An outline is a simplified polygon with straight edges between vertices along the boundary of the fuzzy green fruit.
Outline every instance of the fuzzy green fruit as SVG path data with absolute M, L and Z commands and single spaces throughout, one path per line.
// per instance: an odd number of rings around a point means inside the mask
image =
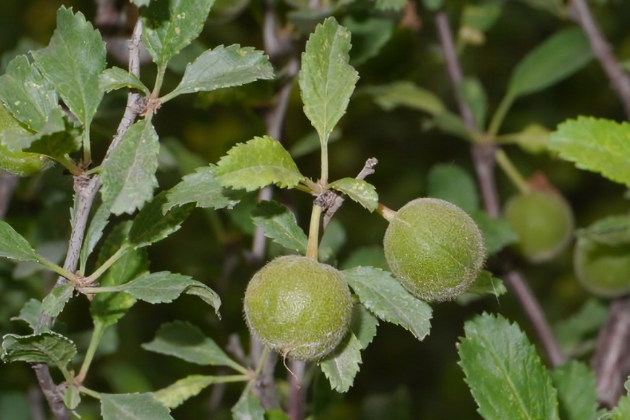
M 518 252 L 531 262 L 544 262 L 554 258 L 565 249 L 571 239 L 574 225 L 573 215 L 570 207 L 563 197 L 556 193 L 543 191 L 536 191 L 515 196 L 508 201 L 505 207 L 505 216 L 511 227 L 520 240 L 515 246 Z
M 283 256 L 273 260 L 256 273 L 248 285 L 245 293 L 244 304 L 245 317 L 250 331 L 264 343 L 285 357 L 297 360 L 317 360 L 331 352 L 341 341 L 347 332 L 351 317 L 352 303 L 350 292 L 346 282 L 338 271 L 332 267 L 318 262 L 311 258 L 300 256 Z
M 484 262 L 485 252 L 481 232 L 468 214 L 450 202 L 432 198 L 419 198 L 408 203 L 399 210 L 387 229 L 384 239 L 384 248 L 389 267 L 401 284 L 416 297 L 428 301 L 440 301 L 451 300 L 467 290 L 477 276 Z
M 585 289 L 596 295 L 611 298 L 622 296 L 630 292 L 630 218 L 626 216 L 616 216 L 600 220 L 586 229 L 580 231 L 574 251 L 574 270 L 578 279 Z

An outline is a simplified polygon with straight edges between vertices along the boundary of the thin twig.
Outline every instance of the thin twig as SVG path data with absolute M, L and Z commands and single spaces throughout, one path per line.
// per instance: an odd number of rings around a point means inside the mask
M 289 387 L 290 385 L 288 401 L 289 399 L 288 414 L 290 420 L 302 420 L 304 416 L 306 397 L 306 387 L 304 383 L 305 363 L 298 361 L 291 361 L 290 366 L 291 373 L 289 376 Z
M 5 216 L 10 204 L 14 190 L 17 185 L 18 177 L 8 172 L 0 171 L 0 220 L 4 219 L 4 215 Z
M 517 271 L 510 269 L 505 276 L 505 281 L 515 294 L 528 317 L 532 323 L 552 365 L 557 366 L 564 362 L 565 358 L 544 314 L 537 300 L 521 274 Z M 448 17 L 445 12 L 439 12 L 436 17 L 440 41 L 442 45 L 449 75 L 451 79 L 462 118 L 468 129 L 474 133 L 480 132 L 476 124 L 471 110 L 460 93 L 460 85 L 463 79 L 460 63 L 456 54 Z M 494 145 L 475 144 L 472 148 L 472 155 L 481 191 L 485 209 L 491 217 L 499 217 L 500 209 L 497 190 L 494 175 L 495 160 Z

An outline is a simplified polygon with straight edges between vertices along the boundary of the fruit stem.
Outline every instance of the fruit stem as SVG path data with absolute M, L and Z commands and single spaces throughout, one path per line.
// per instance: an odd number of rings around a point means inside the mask
M 498 148 L 495 153 L 496 160 L 499 165 L 503 171 L 508 177 L 514 185 L 522 194 L 526 194 L 530 192 L 530 189 L 527 182 L 514 165 L 507 155 L 502 149 Z
M 317 260 L 318 256 L 319 230 L 321 213 L 323 209 L 319 205 L 315 204 L 313 206 L 310 223 L 309 232 L 308 242 L 307 247 L 306 256 Z
M 392 222 L 395 218 L 397 214 L 397 212 L 387 207 L 381 203 L 379 202 L 377 207 L 376 212 L 389 222 Z

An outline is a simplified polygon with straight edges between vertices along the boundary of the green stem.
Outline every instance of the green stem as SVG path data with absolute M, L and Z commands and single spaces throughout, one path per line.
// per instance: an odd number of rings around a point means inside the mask
M 83 386 L 80 386 L 79 389 L 80 392 L 84 394 L 88 395 L 96 399 L 100 400 L 102 398 L 101 397 L 100 393 L 97 392 L 87 388 Z
M 328 164 L 328 136 L 327 134 L 321 142 L 321 171 L 320 184 L 324 187 L 326 187 L 328 183 L 328 169 L 329 171 Z
M 105 331 L 105 326 L 100 322 L 95 324 L 95 327 L 82 365 L 78 375 L 75 379 L 78 383 L 82 383 L 85 379 L 90 366 L 96 351 L 99 343 Z
M 259 359 L 258 362 L 255 372 L 255 376 L 258 377 L 261 373 L 263 369 L 267 359 L 270 351 L 268 346 L 265 346 Z
M 318 256 L 319 230 L 321 213 L 323 209 L 319 205 L 315 204 L 313 206 L 310 223 L 309 232 L 308 242 L 307 247 L 306 256 L 317 260 Z
M 526 180 L 525 179 L 511 161 L 505 152 L 501 149 L 497 149 L 495 153 L 495 157 L 497 162 L 503 171 L 508 177 L 514 185 L 522 194 L 526 194 L 530 192 L 530 189 Z
M 494 138 L 498 133 L 505 117 L 511 106 L 514 100 L 513 96 L 508 93 L 503 99 L 500 104 L 495 113 L 489 127 L 488 133 Z
M 153 92 L 151 94 L 151 98 L 158 98 L 163 83 L 166 70 L 167 67 L 166 64 L 163 64 L 158 67 L 158 72 L 157 74 Z
M 390 209 L 381 203 L 380 204 L 379 202 L 377 207 L 376 212 L 389 222 L 392 222 L 395 218 L 397 214 L 397 212 L 391 209 Z
M 77 176 L 81 175 L 82 171 L 67 155 L 63 155 L 65 156 L 61 156 L 54 158 L 58 162 L 68 170 L 73 176 Z
M 41 265 L 45 267 L 76 284 L 79 284 L 79 280 L 76 275 L 73 274 L 54 263 L 43 258 L 40 258 L 38 261 Z
M 129 250 L 129 245 L 125 244 L 114 254 L 95 271 L 88 277 L 84 279 L 83 284 L 91 284 L 96 280 L 108 269 Z
M 83 140 L 84 162 L 84 167 L 88 167 L 88 166 L 91 162 L 91 149 L 90 134 L 89 127 L 86 127 L 83 134 Z
M 68 384 L 72 384 L 74 380 L 74 378 L 67 369 L 66 366 L 61 365 L 57 364 L 58 369 L 60 370 L 65 380 Z

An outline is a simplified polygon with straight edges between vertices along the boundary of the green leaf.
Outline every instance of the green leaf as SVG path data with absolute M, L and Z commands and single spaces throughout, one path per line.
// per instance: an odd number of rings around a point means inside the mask
M 345 261 L 340 265 L 340 269 L 344 270 L 360 266 L 370 266 L 379 268 L 385 271 L 389 271 L 389 269 L 382 246 L 378 245 L 372 245 L 374 246 L 356 248 L 352 251 Z
M 150 91 L 140 80 L 137 76 L 125 70 L 118 67 L 113 67 L 103 71 L 99 76 L 99 88 L 105 92 L 111 92 L 111 91 L 123 88 L 136 89 L 142 91 L 146 96 L 150 96 Z
M 579 311 L 567 319 L 556 323 L 553 327 L 554 336 L 557 338 L 563 350 L 568 354 L 577 356 L 580 350 L 589 351 L 589 348 L 585 348 L 585 342 L 589 336 L 595 337 L 608 316 L 608 307 L 595 298 L 589 298 L 582 306 Z M 592 342 L 593 348 L 595 343 L 593 338 Z
M 103 187 L 101 188 L 103 203 L 110 207 L 112 213 L 119 215 L 123 213 L 132 213 L 143 206 L 145 202 L 151 200 L 154 188 L 158 185 L 155 175 L 158 165 L 158 155 L 159 149 L 158 136 L 151 122 L 147 120 L 142 120 L 133 124 L 124 135 L 119 145 L 114 149 L 109 158 L 103 165 L 102 174 Z
M 14 334 L 8 334 L 4 336 L 2 346 L 3 351 L 1 358 L 7 363 L 18 361 L 22 361 L 30 363 L 43 363 L 63 368 L 67 365 L 76 354 L 76 348 L 73 342 L 68 338 L 53 332 L 44 332 L 46 333 L 23 336 L 19 336 Z
M 475 280 L 466 292 L 457 297 L 457 302 L 461 304 L 465 305 L 487 295 L 493 295 L 498 298 L 500 296 L 506 293 L 507 291 L 501 279 L 496 278 L 489 272 L 485 270 L 481 270 L 481 271 Z
M 467 4 L 464 8 L 461 17 L 461 27 L 473 28 L 473 29 L 485 32 L 489 30 L 497 21 L 502 11 L 503 2 L 495 0 L 486 0 L 478 4 Z
M 137 5 L 136 6 L 139 8 L 145 6 L 149 6 L 151 2 L 151 0 L 130 0 L 132 4 L 133 3 Z
M 15 118 L 34 131 L 39 131 L 44 127 L 53 109 L 59 108 L 57 95 L 50 85 L 39 72 L 36 67 L 30 64 L 26 56 L 20 55 L 10 62 L 4 75 L 0 76 L 0 99 Z
M 363 180 L 352 178 L 343 178 L 331 183 L 330 187 L 338 191 L 340 191 L 348 195 L 353 200 L 357 202 L 367 209 L 372 212 L 378 207 L 378 195 L 374 186 Z
M 264 410 L 258 398 L 254 396 L 251 390 L 251 386 L 248 385 L 237 402 L 232 408 L 233 420 L 264 420 Z
M 178 230 L 183 222 L 189 215 L 194 207 L 192 204 L 188 204 L 174 208 L 163 215 L 163 208 L 168 203 L 167 192 L 163 191 L 154 197 L 151 202 L 146 205 L 135 218 L 129 236 L 129 242 L 134 246 L 138 248 L 147 246 L 153 243 L 160 241 Z
M 262 137 L 256 137 L 246 143 L 237 144 L 224 156 L 220 160 L 216 171 L 222 186 L 251 191 L 273 184 L 285 188 L 293 188 L 304 179 L 290 155 L 279 142 L 267 136 Z
M 503 317 L 484 314 L 464 323 L 465 337 L 461 341 L 458 348 L 462 367 L 466 376 L 466 380 L 477 403 L 479 412 L 485 420 L 533 420 L 559 420 L 557 394 L 551 383 L 551 379 L 535 350 L 518 326 L 511 324 Z
M 18 151 L 11 151 L 2 145 L 2 134 L 0 131 L 0 169 L 20 177 L 29 176 L 46 169 L 50 166 L 50 161 L 43 155 Z
M 320 149 L 320 144 L 318 135 L 316 131 L 311 131 L 306 135 L 297 140 L 295 143 L 293 143 L 289 150 L 290 153 L 293 158 L 298 158 L 308 154 L 316 151 Z M 342 134 L 338 128 L 335 128 L 331 134 L 330 134 L 328 143 L 330 144 L 340 139 Z
M 561 418 L 567 420 L 590 420 L 596 413 L 598 406 L 595 378 L 593 372 L 584 363 L 575 360 L 567 362 L 563 365 L 556 368 L 550 373 L 555 387 L 558 391 Z
M 454 164 L 437 164 L 432 167 L 428 175 L 427 195 L 450 202 L 456 205 L 466 212 L 470 214 L 479 208 L 479 198 L 475 181 L 469 173 L 458 165 Z
M 63 309 L 72 296 L 74 291 L 74 285 L 70 283 L 66 283 L 62 285 L 55 286 L 47 296 L 42 300 L 42 312 L 52 317 L 58 316 L 63 310 Z
M 19 261 L 27 261 L 40 262 L 41 256 L 37 255 L 28 242 L 9 225 L 0 219 L 0 257 L 18 260 Z
M 25 303 L 17 317 L 13 317 L 9 320 L 15 321 L 19 320 L 27 323 L 31 328 L 34 332 L 37 329 L 42 311 L 42 302 L 39 301 L 33 298 L 31 298 Z
M 444 104 L 438 96 L 427 90 L 418 86 L 414 83 L 410 81 L 399 81 L 388 85 L 376 86 L 372 86 L 364 89 L 368 94 L 372 95 L 376 103 L 384 110 L 389 111 L 397 107 L 402 106 L 426 112 L 432 115 L 438 115 L 443 113 L 448 110 Z
M 85 268 L 88 259 L 102 235 L 104 230 L 108 223 L 110 214 L 110 209 L 105 205 L 101 204 L 93 215 L 88 228 L 85 234 L 80 256 L 80 266 Z
M 422 0 L 424 7 L 431 11 L 436 11 L 441 8 L 443 7 L 444 1 L 445 0 Z M 387 0 L 382 0 L 385 1 L 389 1 Z M 392 1 L 396 1 L 398 0 L 394 0 Z
M 165 388 L 159 390 L 154 393 L 156 400 L 163 405 L 170 409 L 173 409 L 179 406 L 188 399 L 197 395 L 207 387 L 217 382 L 220 377 L 199 375 L 192 375 L 179 380 Z
M 211 339 L 203 334 L 200 329 L 190 324 L 180 321 L 163 324 L 158 331 L 153 341 L 142 345 L 143 348 L 150 351 L 180 358 L 189 362 L 204 366 L 209 365 L 230 367 L 239 372 L 246 371 L 243 367 L 228 357 L 218 345 Z
M 627 420 L 630 416 L 630 397 L 625 396 L 620 398 L 618 405 L 610 413 L 610 417 L 606 417 L 607 420 Z
M 329 136 L 333 129 L 345 112 L 359 76 L 353 67 L 349 65 L 350 32 L 338 24 L 334 18 L 330 17 L 325 20 L 323 24 L 319 24 L 307 42 L 305 51 L 302 55 L 302 67 L 299 74 L 299 84 L 304 105 L 304 112 L 318 133 L 322 144 L 327 144 Z
M 181 206 L 188 203 L 196 203 L 196 207 L 219 209 L 228 207 L 230 209 L 239 202 L 242 194 L 240 191 L 227 189 L 222 186 L 217 176 L 217 168 L 214 164 L 206 167 L 197 168 L 195 173 L 184 176 L 181 182 L 167 192 L 167 202 L 163 207 L 162 211 L 165 213 L 175 206 Z
M 153 0 L 142 13 L 143 23 L 143 41 L 154 62 L 160 66 L 165 64 L 182 49 L 190 44 L 201 32 L 213 4 L 215 0 Z
M 361 345 L 362 350 L 366 349 L 376 335 L 379 323 L 377 318 L 372 315 L 362 304 L 356 304 L 353 308 L 351 323 L 350 328 Z
M 406 0 L 376 0 L 376 8 L 379 10 L 398 10 L 402 9 L 407 2 Z M 436 0 L 431 0 L 434 1 Z
M 558 126 L 557 130 L 551 135 L 551 149 L 559 153 L 560 157 L 566 160 L 574 162 L 578 168 L 599 173 L 610 180 L 630 186 L 630 149 L 629 145 L 630 133 L 630 124 L 625 122 L 619 123 L 613 121 L 588 117 L 579 117 L 574 120 L 568 120 Z
M 192 279 L 191 277 L 164 271 L 155 273 L 146 274 L 130 282 L 124 284 L 117 287 L 117 290 L 125 292 L 129 294 L 134 298 L 153 304 L 160 303 L 169 303 L 176 299 L 183 293 L 200 296 L 207 304 L 213 306 L 218 316 L 218 311 L 221 304 L 219 296 L 207 286 L 200 282 Z
M 379 318 L 384 321 L 399 325 L 408 330 L 419 340 L 423 340 L 429 333 L 432 310 L 429 305 L 409 294 L 388 272 L 372 267 L 358 267 L 342 271 L 343 276 L 358 296 L 362 304 Z
M 306 253 L 308 239 L 305 233 L 298 225 L 294 214 L 287 208 L 283 205 L 275 201 L 260 201 L 251 213 L 254 224 L 264 230 L 265 235 L 286 248 L 296 251 L 301 254 Z
M 362 344 L 350 330 L 342 342 L 333 352 L 333 353 L 320 362 L 320 368 L 331 384 L 331 388 L 339 392 L 347 392 L 352 385 L 356 375 L 360 369 Z
M 527 126 L 520 132 L 510 134 L 502 135 L 497 138 L 497 142 L 504 144 L 517 144 L 526 152 L 534 154 L 543 152 L 549 150 L 550 136 L 550 131 L 542 125 L 536 124 L 535 123 Z
M 391 39 L 395 24 L 394 20 L 375 17 L 369 17 L 360 21 L 355 19 L 352 15 L 348 15 L 343 20 L 343 25 L 351 32 L 353 40 L 353 45 L 351 57 L 351 63 L 354 65 L 359 65 L 378 55 L 385 44 Z
M 490 217 L 484 210 L 480 210 L 472 212 L 471 216 L 479 228 L 483 237 L 487 257 L 488 256 L 495 254 L 508 245 L 517 241 L 518 237 L 505 219 L 499 219 Z
M 150 393 L 136 394 L 107 394 L 101 393 L 101 414 L 104 420 L 174 420 L 165 406 L 156 401 L 154 394 Z
M 273 68 L 268 58 L 263 51 L 258 51 L 251 47 L 240 47 L 240 45 L 232 45 L 227 47 L 219 46 L 212 50 L 207 50 L 192 63 L 188 65 L 181 81 L 174 91 L 167 95 L 170 98 L 178 95 L 203 91 L 212 91 L 223 88 L 243 85 L 261 79 L 266 80 L 273 79 L 274 75 Z
M 74 384 L 67 387 L 65 391 L 63 400 L 65 405 L 68 409 L 73 410 L 77 408 L 81 401 L 81 398 L 79 390 Z
M 589 63 L 593 56 L 589 42 L 581 28 L 574 27 L 558 33 L 548 39 L 532 51 L 518 64 L 513 73 L 508 86 L 508 95 L 513 98 L 537 92 L 561 81 L 579 70 Z
M 43 154 L 58 159 L 64 157 L 66 154 L 77 150 L 78 144 L 76 140 L 68 131 L 69 125 L 66 121 L 60 108 L 55 108 L 48 117 L 46 124 L 42 127 L 40 131 L 33 133 L 20 129 L 10 129 L 2 132 L 2 140 L 9 150 L 21 150 L 28 152 Z
M 52 84 L 70 110 L 84 126 L 89 127 L 93 118 L 104 93 L 99 87 L 98 75 L 105 69 L 105 45 L 99 32 L 87 21 L 82 13 L 73 14 L 71 10 L 62 6 L 57 13 L 57 27 L 47 47 L 43 49 L 31 52 L 35 62 L 41 72 Z
M 479 127 L 485 127 L 487 114 L 487 97 L 483 86 L 478 78 L 470 77 L 465 77 L 459 87 L 460 94 L 471 110 L 476 124 Z

